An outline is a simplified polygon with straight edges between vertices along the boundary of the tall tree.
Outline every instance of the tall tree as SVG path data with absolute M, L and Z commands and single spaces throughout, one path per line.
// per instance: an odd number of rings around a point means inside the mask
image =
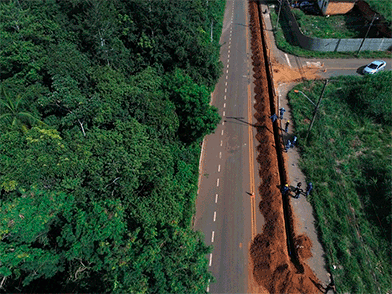
M 210 95 L 206 87 L 198 85 L 192 81 L 192 79 L 181 70 L 177 70 L 172 74 L 168 75 L 165 81 L 165 85 L 170 98 L 176 106 L 176 111 L 179 116 L 180 120 L 179 135 L 182 140 L 187 143 L 197 141 L 213 131 L 220 120 L 217 109 L 209 104 L 210 99 Z

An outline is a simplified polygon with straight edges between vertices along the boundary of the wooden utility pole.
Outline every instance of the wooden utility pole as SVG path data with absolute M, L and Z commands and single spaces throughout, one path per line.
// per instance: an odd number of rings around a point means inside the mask
M 279 3 L 280 3 L 278 12 L 276 26 L 275 25 L 275 30 L 277 30 L 279 22 L 279 19 L 280 15 L 283 2 L 283 0 L 280 0 Z
M 372 20 L 365 35 L 365 36 L 362 41 L 357 52 L 357 54 L 359 54 L 362 47 L 366 39 L 371 28 L 373 24 L 374 20 L 378 19 L 379 18 L 375 16 L 377 15 L 376 12 L 373 16 Z
M 306 143 L 308 138 L 308 137 L 313 125 L 318 109 L 322 99 L 322 97 L 324 93 L 326 87 L 328 83 L 328 79 L 326 79 L 325 83 L 320 96 L 314 111 L 313 117 L 307 133 L 305 140 Z

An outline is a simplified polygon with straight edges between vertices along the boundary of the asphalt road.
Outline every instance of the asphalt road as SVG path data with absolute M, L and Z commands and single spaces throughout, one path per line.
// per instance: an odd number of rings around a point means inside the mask
M 221 40 L 221 60 L 224 66 L 224 72 L 213 93 L 212 102 L 219 110 L 222 120 L 215 133 L 206 137 L 203 144 L 199 188 L 199 195 L 196 202 L 195 229 L 204 232 L 206 244 L 214 246 L 211 254 L 207 256 L 210 269 L 217 282 L 210 284 L 206 290 L 211 293 L 244 293 L 248 292 L 249 279 L 252 279 L 252 271 L 249 262 L 249 249 L 252 238 L 262 228 L 263 220 L 256 207 L 255 198 L 250 195 L 255 191 L 257 197 L 256 188 L 259 184 L 257 177 L 257 169 L 255 157 L 256 146 L 253 139 L 257 131 L 248 123 L 254 123 L 253 118 L 253 79 L 251 71 L 251 55 L 248 22 L 248 9 L 247 1 L 227 1 Z
M 288 55 L 288 60 L 288 65 L 294 68 L 310 66 L 321 67 L 319 68 L 323 70 L 319 72 L 324 78 L 328 78 L 336 76 L 345 75 L 354 75 L 363 76 L 362 72 L 364 67 L 376 59 L 314 59 L 302 58 L 290 55 Z M 392 59 L 387 58 L 383 60 L 387 62 L 385 70 L 391 70 L 392 66 Z M 286 53 L 281 52 L 281 54 L 287 55 Z

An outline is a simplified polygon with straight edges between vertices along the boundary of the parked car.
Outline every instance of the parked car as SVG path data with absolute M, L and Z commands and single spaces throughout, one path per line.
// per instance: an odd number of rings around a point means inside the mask
M 308 6 L 313 6 L 313 3 L 310 2 L 306 0 L 295 0 L 297 1 L 292 1 L 291 6 L 293 8 L 302 8 Z
M 310 6 L 313 6 L 314 4 L 314 3 L 307 1 L 302 1 L 301 3 L 300 1 L 299 7 L 302 8 Z
M 363 74 L 374 74 L 385 69 L 386 65 L 386 62 L 382 60 L 376 60 L 367 65 L 363 70 Z

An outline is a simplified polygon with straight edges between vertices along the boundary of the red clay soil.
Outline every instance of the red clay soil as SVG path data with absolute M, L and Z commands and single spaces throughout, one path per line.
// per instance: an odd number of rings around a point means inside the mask
M 273 68 L 273 75 L 275 84 L 290 82 L 299 82 L 304 80 L 308 80 L 319 79 L 321 78 L 319 74 L 321 70 L 319 67 L 306 66 L 301 68 L 301 71 L 289 67 L 279 63 L 274 57 L 270 58 Z
M 283 201 L 280 189 L 281 181 L 279 171 L 277 150 L 275 143 L 271 118 L 270 94 L 268 86 L 267 71 L 265 64 L 261 32 L 257 6 L 257 2 L 249 1 L 251 38 L 253 68 L 255 80 L 255 106 L 258 132 L 256 138 L 259 143 L 257 160 L 260 166 L 259 173 L 260 179 L 259 194 L 261 198 L 259 209 L 266 221 L 261 233 L 254 238 L 250 248 L 250 254 L 253 264 L 253 275 L 256 282 L 271 293 L 322 293 L 321 283 L 309 267 L 304 261 L 311 256 L 311 241 L 306 235 L 294 236 L 294 245 L 297 250 L 296 255 L 301 266 L 295 266 L 292 262 L 288 253 L 287 240 L 283 208 Z M 293 220 L 291 207 L 289 208 L 290 221 L 292 225 Z

